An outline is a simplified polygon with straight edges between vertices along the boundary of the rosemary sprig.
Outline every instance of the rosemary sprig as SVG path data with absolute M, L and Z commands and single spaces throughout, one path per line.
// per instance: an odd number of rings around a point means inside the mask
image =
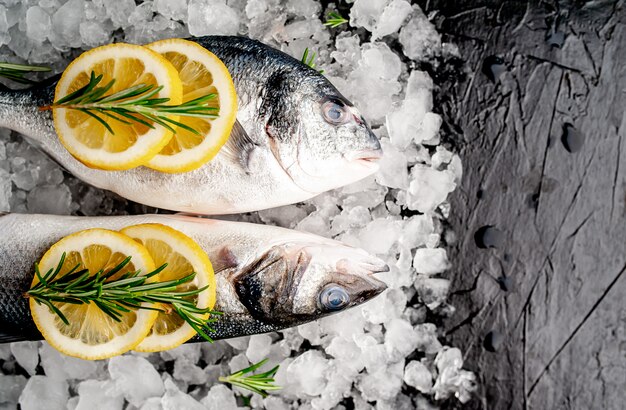
M 184 129 L 195 134 L 200 135 L 197 130 L 171 118 L 172 115 L 189 117 L 210 118 L 217 118 L 219 109 L 208 105 L 209 101 L 215 98 L 217 94 L 209 94 L 178 105 L 166 105 L 170 99 L 154 97 L 162 90 L 163 86 L 139 84 L 108 95 L 107 94 L 115 83 L 115 78 L 103 86 L 99 86 L 104 76 L 96 75 L 92 70 L 89 82 L 83 87 L 58 100 L 49 106 L 39 107 L 42 111 L 59 108 L 75 109 L 90 116 L 102 124 L 111 134 L 115 133 L 105 119 L 108 118 L 126 124 L 139 123 L 153 129 L 155 123 L 175 133 L 174 126 Z
M 310 53 L 308 48 L 307 46 L 304 51 L 300 61 L 310 67 L 314 69 L 315 69 L 316 66 L 315 61 L 316 54 L 317 53 L 313 52 Z M 322 74 L 323 74 L 324 70 L 317 70 Z
M 35 82 L 23 76 L 29 72 L 46 72 L 52 70 L 48 67 L 17 64 L 10 63 L 4 62 L 0 62 L 0 76 L 10 79 L 19 83 L 26 84 L 30 84 Z
M 279 390 L 282 388 L 275 384 L 274 376 L 279 369 L 279 365 L 263 373 L 256 374 L 245 376 L 249 373 L 252 373 L 266 363 L 268 359 L 265 359 L 246 368 L 227 376 L 222 376 L 217 379 L 221 382 L 226 383 L 246 389 L 258 394 L 265 398 L 268 396 L 268 391 L 274 391 Z
M 343 17 L 337 12 L 330 12 L 328 15 L 327 21 L 323 24 L 332 28 L 336 28 L 344 24 L 349 22 L 349 20 Z
M 64 252 L 56 268 L 52 268 L 42 275 L 36 262 L 35 267 L 35 274 L 40 281 L 25 293 L 25 297 L 31 297 L 39 304 L 45 305 L 68 326 L 69 321 L 53 302 L 80 304 L 93 303 L 114 320 L 120 321 L 123 314 L 133 309 L 147 309 L 170 313 L 174 311 L 194 329 L 205 340 L 213 342 L 207 331 L 214 331 L 208 324 L 217 321 L 213 316 L 221 313 L 196 307 L 191 298 L 209 287 L 183 292 L 177 290 L 178 286 L 192 280 L 197 273 L 193 272 L 177 280 L 146 282 L 150 278 L 156 275 L 166 268 L 166 263 L 146 275 L 139 276 L 140 271 L 128 272 L 113 280 L 110 279 L 125 267 L 131 261 L 131 255 L 107 271 L 101 270 L 92 275 L 88 269 L 80 269 L 79 263 L 62 276 L 58 276 L 64 264 L 66 256 Z M 142 303 L 157 304 L 162 307 L 146 306 Z M 208 320 L 203 317 L 208 312 L 212 315 Z

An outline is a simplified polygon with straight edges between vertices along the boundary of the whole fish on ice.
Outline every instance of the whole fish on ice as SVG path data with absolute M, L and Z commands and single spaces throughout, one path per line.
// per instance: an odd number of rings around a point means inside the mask
M 193 213 L 212 214 L 238 213 L 269 208 L 302 201 L 325 191 L 351 183 L 374 173 L 378 168 L 377 161 L 382 155 L 380 143 L 356 108 L 320 73 L 288 55 L 256 41 L 241 37 L 210 36 L 192 39 L 219 57 L 228 68 L 233 79 L 239 100 L 238 119 L 228 142 L 214 159 L 197 170 L 180 174 L 168 174 L 141 167 L 126 171 L 106 171 L 88 168 L 70 155 L 59 141 L 54 129 L 50 112 L 41 112 L 37 108 L 53 103 L 55 80 L 23 91 L 0 91 L 0 125 L 18 131 L 31 139 L 71 173 L 90 184 L 113 191 L 128 199 L 151 206 Z
M 304 323 L 356 306 L 380 294 L 387 287 L 372 274 L 389 270 L 385 263 L 360 249 L 350 247 L 329 239 L 310 234 L 277 227 L 174 215 L 152 215 L 97 217 L 77 217 L 45 215 L 7 214 L 0 217 L 0 229 L 3 233 L 0 239 L 0 342 L 7 342 L 41 338 L 31 317 L 27 299 L 23 296 L 30 286 L 34 273 L 34 265 L 51 245 L 67 235 L 82 230 L 96 227 L 117 230 L 130 225 L 146 223 L 159 223 L 170 226 L 190 236 L 207 252 L 216 274 L 217 298 L 215 309 L 223 313 L 212 326 L 216 331 L 208 333 L 215 339 L 221 339 L 274 331 Z

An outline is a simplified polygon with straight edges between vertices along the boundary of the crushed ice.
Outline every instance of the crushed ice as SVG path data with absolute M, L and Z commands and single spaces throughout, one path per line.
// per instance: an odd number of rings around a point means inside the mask
M 223 34 L 240 34 L 256 38 L 299 58 L 306 47 L 318 53 L 317 65 L 340 90 L 358 106 L 380 138 L 386 155 L 376 176 L 299 204 L 259 212 L 242 218 L 331 236 L 379 255 L 389 263 L 391 271 L 381 275 L 391 289 L 362 307 L 286 331 L 206 344 L 187 345 L 161 354 L 131 354 L 97 363 L 65 357 L 41 341 L 0 345 L 0 407 L 30 409 L 122 409 L 128 402 L 131 409 L 235 409 L 247 406 L 279 410 L 291 408 L 332 409 L 349 397 L 356 409 L 432 408 L 432 401 L 454 396 L 465 403 L 475 387 L 475 375 L 462 369 L 463 361 L 460 350 L 441 345 L 436 325 L 425 322 L 429 311 L 439 314 L 454 311 L 446 302 L 449 281 L 441 276 L 450 265 L 442 238 L 442 221 L 450 211 L 446 198 L 456 187 L 462 175 L 461 160 L 439 142 L 440 117 L 433 112 L 433 83 L 427 73 L 414 69 L 413 61 L 427 60 L 455 48 L 445 44 L 419 7 L 406 0 L 355 0 L 349 13 L 349 25 L 331 31 L 322 24 L 328 11 L 312 0 L 155 0 L 136 5 L 135 0 L 32 0 L 24 1 L 4 0 L 0 6 L 0 61 L 46 63 L 59 72 L 81 50 L 117 40 L 140 44 L 163 38 Z M 71 176 L 17 134 L 0 129 L 0 211 L 95 215 L 146 211 L 144 207 L 90 187 Z M 276 379 L 285 389 L 265 399 L 256 396 L 244 402 L 241 391 L 217 383 L 218 376 L 238 370 L 265 357 L 281 366 Z M 388 47 L 397 39 L 401 47 Z

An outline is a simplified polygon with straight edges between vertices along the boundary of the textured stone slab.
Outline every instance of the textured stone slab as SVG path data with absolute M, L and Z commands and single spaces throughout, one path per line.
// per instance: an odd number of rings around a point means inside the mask
M 445 323 L 451 343 L 463 347 L 468 366 L 480 375 L 481 391 L 468 407 L 491 409 L 620 409 L 626 401 L 626 143 L 626 11 L 622 2 L 612 1 L 543 3 L 535 2 L 432 1 L 424 5 L 429 11 L 438 10 L 437 25 L 449 41 L 457 44 L 468 69 L 464 79 L 443 84 L 439 100 L 454 142 L 460 147 L 465 173 L 462 186 L 452 201 L 452 224 L 460 238 L 452 255 L 455 266 L 451 273 L 453 288 L 452 302 L 458 312 Z M 474 233 L 488 224 L 502 232 L 503 239 L 493 248 L 478 248 Z

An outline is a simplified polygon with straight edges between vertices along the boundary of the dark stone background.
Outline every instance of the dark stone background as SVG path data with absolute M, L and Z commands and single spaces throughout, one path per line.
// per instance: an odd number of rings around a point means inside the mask
M 530 1 L 431 0 L 418 2 L 434 21 L 444 40 L 459 45 L 461 62 L 447 62 L 432 71 L 439 86 L 436 107 L 445 117 L 444 132 L 463 158 L 464 180 L 452 199 L 451 225 L 459 237 L 450 254 L 454 267 L 449 273 L 453 288 L 450 300 L 457 312 L 444 322 L 447 340 L 464 351 L 467 368 L 476 372 L 480 383 L 476 398 L 463 407 L 450 401 L 448 407 L 491 409 L 626 409 L 626 140 L 626 7 L 623 1 Z M 445 70 L 456 64 L 454 75 Z M 494 226 L 483 235 L 485 226 Z

